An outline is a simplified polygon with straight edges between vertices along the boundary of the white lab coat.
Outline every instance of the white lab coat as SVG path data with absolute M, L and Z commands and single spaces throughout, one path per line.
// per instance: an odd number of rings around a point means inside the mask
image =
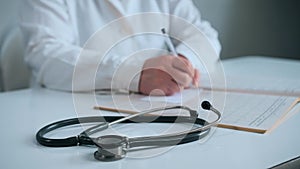
M 49 88 L 69 91 L 74 90 L 78 91 L 91 90 L 95 88 L 116 88 L 129 89 L 134 91 L 138 91 L 139 76 L 144 62 L 147 58 L 165 53 L 157 49 L 165 49 L 164 37 L 157 34 L 150 34 L 134 36 L 130 36 L 114 44 L 104 55 L 101 50 L 97 51 L 97 45 L 101 48 L 110 43 L 116 34 L 132 31 L 132 27 L 138 27 L 138 25 L 128 25 L 121 23 L 116 27 L 109 29 L 111 32 L 102 36 L 101 44 L 94 44 L 89 46 L 85 46 L 87 42 L 94 37 L 98 30 L 104 29 L 109 24 L 122 17 L 146 13 L 153 14 L 163 13 L 182 18 L 195 26 L 205 34 L 217 54 L 219 54 L 221 49 L 217 36 L 217 32 L 212 28 L 208 22 L 201 20 L 200 15 L 198 11 L 191 0 L 86 0 L 82 1 L 78 0 L 24 0 L 20 12 L 20 24 L 24 37 L 26 48 L 25 60 L 31 68 L 36 82 Z M 185 56 L 195 63 L 191 57 L 191 52 L 180 43 L 175 43 L 177 51 Z M 143 24 L 145 28 L 152 27 L 159 31 L 162 25 L 157 23 L 152 18 L 151 23 L 145 19 L 147 23 Z M 215 57 L 206 59 L 213 65 L 218 58 Z M 84 62 L 80 67 L 76 72 L 74 69 L 78 62 Z M 181 32 L 177 30 L 170 34 L 176 35 Z M 97 69 L 97 72 L 87 71 L 91 69 Z M 130 35 L 136 35 L 133 30 Z M 128 56 L 134 56 L 130 60 Z M 74 81 L 74 70 L 76 73 Z M 87 82 L 94 78 L 92 82 Z M 186 35 L 190 37 L 194 35 Z M 102 58 L 99 60 L 100 54 Z

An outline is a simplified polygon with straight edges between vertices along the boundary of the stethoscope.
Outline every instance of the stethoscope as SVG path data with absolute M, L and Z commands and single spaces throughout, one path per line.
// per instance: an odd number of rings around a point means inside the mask
M 172 146 L 192 142 L 205 137 L 213 126 L 217 125 L 221 118 L 221 113 L 217 110 L 207 101 L 202 101 L 201 107 L 206 110 L 210 110 L 217 115 L 216 120 L 210 123 L 205 120 L 198 117 L 198 112 L 185 106 L 176 106 L 153 109 L 127 116 L 100 116 L 73 118 L 55 122 L 44 127 L 39 130 L 36 135 L 36 140 L 42 145 L 50 147 L 63 147 L 85 145 L 94 145 L 98 147 L 98 149 L 94 154 L 95 159 L 102 161 L 115 161 L 124 158 L 130 149 L 138 147 L 151 147 Z M 188 123 L 193 124 L 194 127 L 188 130 L 175 133 L 155 136 L 131 137 L 116 135 L 106 135 L 93 138 L 90 135 L 107 129 L 113 125 L 120 123 L 143 123 L 141 122 L 162 123 Z M 57 139 L 45 137 L 46 134 L 54 130 L 67 126 L 86 123 L 96 123 L 94 122 L 100 123 L 83 131 L 79 135 L 65 138 Z M 143 115 L 163 110 L 170 110 L 172 109 L 181 109 L 189 111 L 190 116 L 143 116 Z

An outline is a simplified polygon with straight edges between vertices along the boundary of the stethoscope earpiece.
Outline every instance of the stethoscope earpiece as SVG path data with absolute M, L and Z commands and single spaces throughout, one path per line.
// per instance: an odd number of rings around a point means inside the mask
M 206 110 L 210 110 L 212 106 L 211 106 L 210 102 L 206 101 L 204 101 L 201 103 L 201 107 Z

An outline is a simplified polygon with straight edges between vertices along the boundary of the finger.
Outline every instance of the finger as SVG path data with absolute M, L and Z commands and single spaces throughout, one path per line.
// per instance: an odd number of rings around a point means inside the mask
M 199 87 L 199 85 L 200 73 L 198 69 L 194 69 L 194 73 L 193 84 L 195 87 Z
M 152 69 L 145 69 L 141 75 L 141 79 L 139 89 L 140 92 L 146 95 L 153 95 L 157 96 L 172 95 L 175 93 L 180 91 L 181 89 L 180 85 L 177 84 L 171 76 L 171 75 L 164 71 L 159 69 L 155 69 L 151 68 Z
M 175 82 L 172 80 L 168 81 L 170 82 L 165 82 L 165 84 L 160 86 L 159 88 L 156 88 L 150 91 L 148 95 L 157 96 L 170 96 L 181 91 L 181 87 Z
M 182 89 L 181 85 L 177 84 L 176 82 L 172 80 L 173 81 L 169 81 L 168 85 L 166 86 L 166 90 L 165 92 L 166 96 L 170 96 L 175 94 L 176 93 L 180 92 Z
M 155 89 L 151 90 L 148 94 L 147 92 L 147 95 L 152 96 L 165 96 L 165 92 L 161 89 Z
M 178 57 L 174 58 L 172 62 L 172 66 L 177 69 L 188 74 L 190 77 L 194 77 L 194 69 L 192 65 L 187 59 L 181 57 Z
M 187 87 L 188 86 L 192 83 L 193 79 L 193 77 L 190 77 L 190 75 L 175 68 L 171 67 L 169 67 L 166 71 L 171 77 L 175 82 L 183 87 Z

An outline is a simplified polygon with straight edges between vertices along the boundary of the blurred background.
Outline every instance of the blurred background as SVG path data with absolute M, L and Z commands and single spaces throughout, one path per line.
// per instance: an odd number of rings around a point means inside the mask
M 194 0 L 196 6 L 200 9 L 203 19 L 207 20 L 218 30 L 222 48 L 221 59 L 253 55 L 287 58 L 292 59 L 300 59 L 300 0 Z M 22 59 L 23 48 L 22 47 L 19 32 L 17 28 L 17 19 L 18 5 L 21 0 L 0 0 L 0 87 L 0 91 L 5 91 L 27 87 L 29 83 L 30 74 Z
M 220 40 L 222 44 L 223 48 L 221 55 L 222 58 L 250 55 L 259 55 L 289 58 L 300 59 L 300 0 L 194 0 L 195 3 L 200 10 L 203 18 L 208 19 L 219 32 Z

